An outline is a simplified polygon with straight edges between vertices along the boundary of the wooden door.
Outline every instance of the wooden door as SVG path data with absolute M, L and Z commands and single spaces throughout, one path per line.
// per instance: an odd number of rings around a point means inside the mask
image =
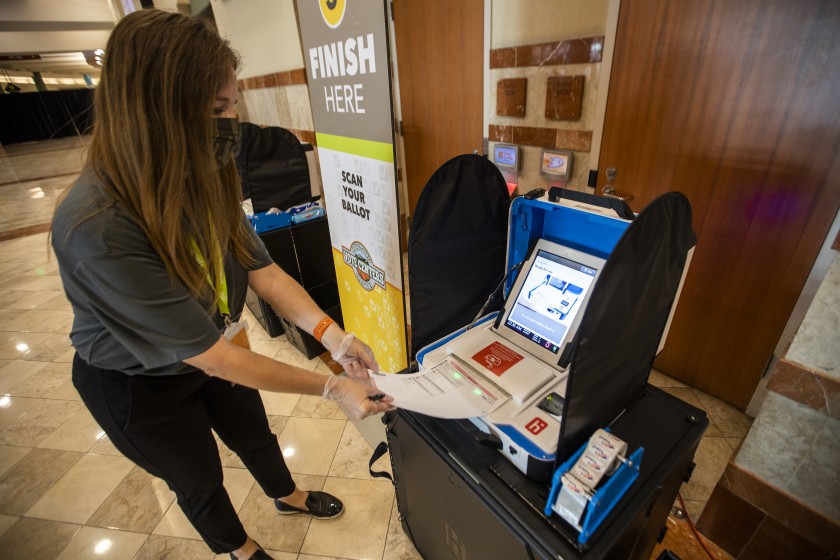
M 666 346 L 655 365 L 660 369 L 741 408 L 746 407 L 782 333 L 840 203 L 840 3 L 835 0 L 622 0 L 600 160 L 598 190 L 606 183 L 605 168 L 617 168 L 616 191 L 633 193 L 632 208 L 638 211 L 655 196 L 669 190 L 679 190 L 690 198 L 698 244 Z
M 484 35 L 483 0 L 394 0 L 393 7 L 405 156 L 404 169 L 406 176 L 409 205 L 409 213 L 413 213 L 419 195 L 434 171 L 452 157 L 482 149 L 483 107 L 483 40 Z

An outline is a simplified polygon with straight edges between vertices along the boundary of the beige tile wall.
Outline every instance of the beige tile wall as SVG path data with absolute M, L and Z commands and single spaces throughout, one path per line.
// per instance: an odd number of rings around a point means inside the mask
M 490 50 L 489 103 L 492 112 L 489 119 L 491 147 L 498 140 L 523 146 L 522 164 L 519 174 L 519 186 L 517 190 L 520 194 L 538 187 L 562 186 L 585 191 L 588 182 L 592 132 L 596 125 L 597 101 L 600 83 L 603 36 L 561 40 L 555 42 L 514 45 Z M 546 94 L 549 77 L 562 77 L 583 76 L 584 84 L 580 118 L 576 120 L 559 120 L 546 118 Z M 495 114 L 498 81 L 510 78 L 527 78 L 525 116 L 500 116 Z M 539 173 L 543 148 L 573 151 L 572 176 L 564 185 L 544 177 Z
M 594 126 L 597 96 L 600 74 L 600 63 L 582 63 L 569 65 L 490 69 L 490 106 L 495 111 L 497 99 L 496 82 L 506 78 L 523 77 L 527 79 L 526 111 L 524 117 L 510 117 L 493 115 L 490 120 L 490 124 L 501 125 L 551 128 L 570 130 L 591 131 Z M 583 75 L 585 79 L 581 118 L 576 121 L 559 121 L 545 118 L 546 88 L 549 77 Z M 539 174 L 541 159 L 542 147 L 524 145 L 522 151 L 522 165 L 519 176 L 519 192 L 523 193 L 537 187 L 547 187 L 550 183 L 547 179 Z M 586 187 L 589 173 L 589 151 L 573 151 L 574 157 L 572 172 L 573 177 L 569 182 L 569 186 L 581 191 Z

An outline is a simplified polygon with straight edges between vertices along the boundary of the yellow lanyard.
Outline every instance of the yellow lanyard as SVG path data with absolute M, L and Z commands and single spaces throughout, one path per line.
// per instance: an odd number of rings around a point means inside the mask
M 228 293 L 223 261 L 220 248 L 214 240 L 215 268 L 217 282 L 214 287 L 208 272 L 207 280 L 216 295 L 219 310 L 224 318 L 226 323 L 229 321 L 230 311 L 228 301 Z M 192 246 L 194 251 L 195 257 L 200 266 L 206 271 L 207 267 L 206 262 L 195 240 L 191 239 Z

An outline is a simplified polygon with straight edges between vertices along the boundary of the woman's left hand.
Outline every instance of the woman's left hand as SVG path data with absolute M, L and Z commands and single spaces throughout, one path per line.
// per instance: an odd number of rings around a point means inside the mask
M 334 360 L 341 364 L 348 376 L 362 380 L 369 380 L 368 370 L 379 371 L 379 366 L 370 347 L 350 333 L 346 333 L 340 328 L 331 327 L 328 331 L 335 331 L 326 333 L 322 341 Z M 330 340 L 324 340 L 330 335 Z

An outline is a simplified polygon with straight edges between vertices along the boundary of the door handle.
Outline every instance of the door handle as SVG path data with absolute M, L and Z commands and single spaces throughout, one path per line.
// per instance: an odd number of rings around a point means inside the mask
M 626 194 L 617 192 L 614 188 L 613 183 L 617 174 L 617 169 L 614 167 L 608 167 L 605 171 L 607 179 L 607 184 L 603 187 L 601 193 L 603 197 L 612 198 L 624 201 L 632 200 L 633 196 L 632 194 Z
M 621 200 L 626 202 L 632 200 L 633 196 L 632 194 L 628 194 L 616 193 L 612 187 L 609 187 L 609 191 L 606 186 L 602 190 L 602 195 L 607 198 L 611 198 Z

